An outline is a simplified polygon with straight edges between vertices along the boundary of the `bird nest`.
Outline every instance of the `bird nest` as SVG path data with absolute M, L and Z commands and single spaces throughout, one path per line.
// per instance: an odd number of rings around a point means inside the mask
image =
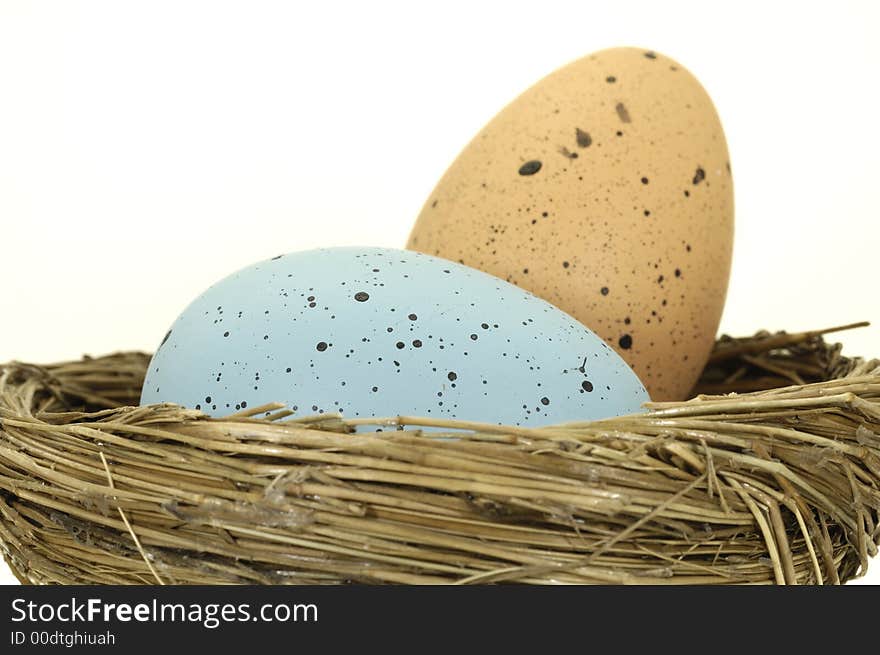
M 219 419 L 170 404 L 136 407 L 149 357 L 141 353 L 124 353 L 44 366 L 14 362 L 0 366 L 0 544 L 11 570 L 24 583 L 100 584 L 473 583 L 830 584 L 863 574 L 880 538 L 880 362 L 845 358 L 817 332 L 720 339 L 691 401 L 652 404 L 644 414 L 534 429 L 409 417 L 347 420 L 327 416 L 295 418 L 278 404 L 256 407 Z

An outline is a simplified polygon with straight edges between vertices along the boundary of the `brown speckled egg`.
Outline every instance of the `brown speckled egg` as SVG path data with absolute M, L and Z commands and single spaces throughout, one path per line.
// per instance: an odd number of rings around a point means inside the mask
M 630 47 L 599 51 L 552 73 L 513 101 L 478 134 L 447 171 L 423 207 L 407 247 L 481 269 L 530 290 L 574 316 L 613 346 L 637 373 L 655 401 L 687 398 L 711 351 L 723 308 L 731 263 L 734 217 L 731 169 L 723 130 L 710 98 L 696 79 L 677 62 L 654 52 Z

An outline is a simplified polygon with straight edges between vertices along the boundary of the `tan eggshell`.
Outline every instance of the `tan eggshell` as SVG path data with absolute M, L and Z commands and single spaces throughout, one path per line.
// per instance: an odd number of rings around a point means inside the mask
M 524 287 L 574 316 L 613 346 L 638 374 L 655 401 L 687 398 L 710 353 L 723 309 L 731 264 L 734 218 L 732 179 L 724 133 L 712 102 L 698 81 L 677 62 L 653 52 L 629 47 L 596 52 L 555 71 L 514 100 L 475 137 L 446 172 L 424 206 L 409 239 L 408 248 L 467 264 Z

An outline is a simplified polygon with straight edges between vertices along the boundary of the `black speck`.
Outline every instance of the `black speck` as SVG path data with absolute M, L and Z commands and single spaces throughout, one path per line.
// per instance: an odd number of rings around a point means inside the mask
M 409 320 L 414 321 L 418 318 L 416 314 L 412 313 L 408 315 Z
M 609 83 L 615 83 L 617 80 L 618 79 L 614 76 L 610 76 L 606 77 L 606 82 Z
M 569 159 L 576 159 L 579 157 L 578 153 L 570 151 L 564 146 L 559 148 L 559 153 Z
M 523 176 L 528 176 L 533 175 L 539 171 L 542 166 L 542 162 L 538 160 L 530 160 L 522 165 L 519 169 L 519 174 Z
M 395 344 L 397 349 L 402 349 L 406 346 L 405 345 L 404 343 L 399 341 Z
M 323 352 L 327 350 L 328 345 L 327 343 L 322 341 L 323 342 L 319 342 L 316 346 L 316 350 L 320 352 Z
M 420 348 L 422 345 L 422 341 L 417 339 L 413 341 L 412 344 L 415 348 Z
M 650 51 L 644 53 L 644 56 L 649 59 L 654 60 L 658 57 L 657 56 L 654 52 Z
M 453 381 L 455 381 L 457 378 L 457 374 L 454 372 L 449 372 L 447 375 L 448 380 Z
M 624 349 L 630 349 L 632 345 L 632 338 L 629 334 L 625 334 L 619 338 L 619 346 Z
M 478 335 L 473 333 L 470 335 L 470 339 L 475 341 L 478 339 Z
M 645 185 L 646 185 L 649 183 L 649 179 L 646 177 L 642 177 L 641 179 L 641 183 Z
M 609 289 L 607 286 L 603 286 L 600 290 L 600 292 L 603 296 L 607 296 L 608 295 L 610 290 Z
M 230 333 L 227 330 L 223 335 L 224 337 L 228 337 Z
M 618 102 L 615 107 L 615 109 L 620 120 L 624 123 L 631 123 L 631 118 L 626 107 L 622 102 Z
M 272 261 L 280 259 L 284 255 L 280 255 L 276 256 L 271 258 Z
M 569 268 L 570 264 L 568 261 L 563 261 L 562 264 L 563 268 Z
M 591 382 L 586 380 L 582 382 L 581 386 L 584 391 L 588 392 L 592 392 L 593 390 L 593 386 Z
M 675 269 L 674 274 L 676 278 L 681 277 L 681 270 L 679 269 Z
M 365 292 L 361 291 L 362 292 L 357 292 L 354 297 L 356 301 L 360 302 L 364 302 L 368 300 L 369 298 L 369 294 Z
M 705 179 L 705 172 L 703 168 L 699 167 L 696 170 L 696 171 L 692 181 L 694 185 L 698 185 L 702 181 Z
M 589 147 L 592 143 L 592 139 L 590 135 L 586 132 L 580 129 L 581 128 L 576 128 L 576 141 L 578 146 L 582 148 Z
M 171 334 L 172 334 L 172 330 L 169 330 L 164 337 L 161 342 L 159 347 L 161 348 L 168 340 Z

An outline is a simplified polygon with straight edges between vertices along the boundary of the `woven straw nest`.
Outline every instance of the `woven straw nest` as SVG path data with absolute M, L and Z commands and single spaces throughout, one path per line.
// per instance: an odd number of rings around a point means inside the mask
M 697 392 L 754 391 L 737 395 L 700 395 L 688 402 L 655 404 L 643 415 L 538 429 L 527 429 L 400 417 L 373 421 L 377 431 L 352 434 L 353 426 L 367 423 L 323 416 L 293 420 L 277 405 L 259 407 L 218 420 L 172 405 L 135 407 L 149 357 L 134 352 L 47 366 L 12 363 L 0 366 L 0 540 L 8 563 L 22 582 L 33 583 L 616 583 L 702 584 L 731 583 L 839 583 L 863 573 L 880 537 L 880 362 L 844 358 L 817 333 L 758 335 L 749 339 L 720 339 Z M 417 430 L 427 425 L 459 430 L 453 439 Z

